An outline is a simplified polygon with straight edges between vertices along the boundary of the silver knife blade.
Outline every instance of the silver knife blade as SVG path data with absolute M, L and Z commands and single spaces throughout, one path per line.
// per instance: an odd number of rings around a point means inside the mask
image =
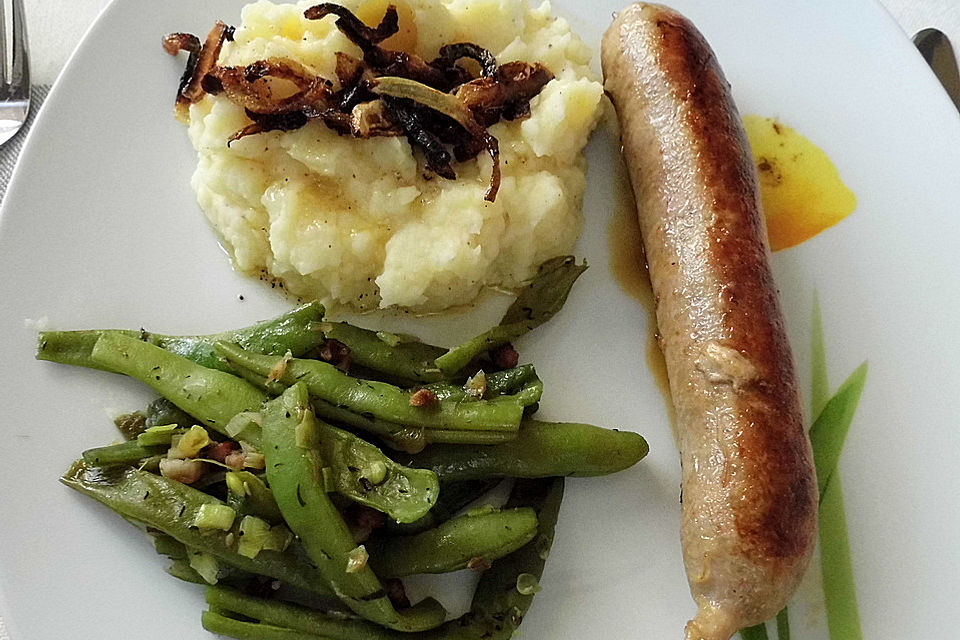
M 944 33 L 936 29 L 928 28 L 920 31 L 913 38 L 914 44 L 935 74 L 958 110 L 960 112 L 960 72 L 958 72 L 957 58 L 949 40 Z

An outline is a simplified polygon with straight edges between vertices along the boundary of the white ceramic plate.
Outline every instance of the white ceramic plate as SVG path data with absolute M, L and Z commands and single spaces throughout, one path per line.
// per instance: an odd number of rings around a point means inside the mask
M 175 30 L 205 31 L 214 19 L 238 20 L 238 0 L 152 2 L 115 1 L 92 28 L 43 107 L 6 198 L 0 222 L 0 442 L 0 612 L 12 640 L 207 638 L 199 625 L 203 590 L 167 577 L 146 539 L 102 507 L 58 484 L 56 479 L 81 450 L 114 439 L 110 414 L 139 406 L 148 396 L 138 385 L 114 376 L 33 361 L 34 319 L 58 328 L 145 326 L 170 333 L 212 331 L 263 319 L 289 306 L 260 284 L 232 272 L 195 204 L 188 182 L 195 160 L 184 130 L 172 117 L 171 101 L 180 67 L 160 50 L 160 35 Z M 773 259 L 805 390 L 809 388 L 809 330 L 813 291 L 822 298 L 832 382 L 837 385 L 861 360 L 870 360 L 870 377 L 841 463 L 864 634 L 875 639 L 941 638 L 960 587 L 960 500 L 960 429 L 956 428 L 960 346 L 954 323 L 960 315 L 960 119 L 894 22 L 874 3 L 676 0 L 715 47 L 743 113 L 779 116 L 826 150 L 859 200 L 857 211 L 839 225 Z M 620 290 L 609 269 L 608 228 L 617 189 L 611 177 L 616 146 L 601 132 L 591 143 L 585 231 L 576 251 L 592 264 L 560 316 L 523 342 L 523 354 L 538 364 L 547 385 L 544 415 L 636 430 L 648 437 L 652 453 L 638 467 L 604 480 L 570 480 L 554 548 L 539 595 L 521 631 L 528 640 L 567 638 L 677 638 L 694 608 L 685 585 L 677 537 L 679 470 L 662 398 L 646 367 L 647 313 Z M 794 637 L 813 640 L 827 637 L 816 560 L 793 605 Z M 619 2 L 556 1 L 557 7 L 595 47 Z M 463 319 L 447 338 L 472 332 Z

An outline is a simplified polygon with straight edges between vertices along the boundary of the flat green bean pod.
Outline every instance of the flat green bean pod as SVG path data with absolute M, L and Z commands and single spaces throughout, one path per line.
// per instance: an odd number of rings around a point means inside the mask
M 218 370 L 208 369 L 158 347 L 124 336 L 108 334 L 101 337 L 91 353 L 95 361 L 107 363 L 115 371 L 127 374 L 148 384 L 179 407 L 212 428 L 223 433 L 231 418 L 241 412 L 258 410 L 269 396 L 245 380 Z M 436 478 L 431 472 L 404 468 L 386 456 L 375 446 L 350 433 L 322 423 L 323 437 L 321 441 L 329 461 L 329 477 L 333 483 L 333 489 L 356 501 L 382 511 L 401 522 L 411 522 L 423 516 L 435 501 L 439 489 Z M 136 460 L 145 457 L 138 451 L 129 452 Z M 255 447 L 260 445 L 259 439 L 248 436 Z M 376 482 L 370 479 L 374 472 L 381 476 Z M 96 451 L 98 455 L 109 454 L 113 451 Z
M 483 479 L 458 482 L 452 482 L 444 484 L 436 503 L 424 517 L 412 523 L 402 524 L 387 521 L 384 530 L 387 534 L 398 535 L 412 535 L 438 526 L 452 518 L 457 512 L 487 493 L 501 481 L 498 479 Z
M 504 315 L 499 325 L 450 350 L 435 360 L 435 365 L 445 376 L 452 377 L 479 355 L 518 338 L 548 321 L 562 308 L 574 283 L 587 268 L 586 263 L 577 266 L 574 256 L 562 256 L 547 261 L 540 266 L 537 276 L 523 289 Z
M 411 400 L 413 393 L 386 383 L 350 377 L 329 364 L 321 361 L 282 358 L 252 353 L 232 344 L 220 342 L 215 345 L 215 351 L 238 369 L 249 369 L 260 375 L 271 377 L 288 386 L 300 382 L 305 383 L 311 395 L 335 406 L 393 423 L 416 427 L 436 429 L 503 431 L 516 431 L 523 414 L 523 407 L 515 397 L 508 396 L 466 403 L 454 401 L 441 401 L 431 406 L 416 406 Z
M 515 439 L 507 443 L 490 446 L 474 446 L 434 445 L 417 454 L 393 454 L 394 459 L 407 466 L 430 469 L 435 472 L 442 483 L 446 482 L 495 477 L 532 478 L 558 476 L 599 476 L 617 472 L 632 466 L 648 453 L 648 445 L 641 435 L 632 432 L 612 430 L 578 423 L 554 423 L 526 420 L 522 425 Z
M 327 475 L 332 481 L 333 490 L 359 503 L 384 512 L 398 522 L 405 523 L 416 521 L 427 513 L 437 500 L 440 488 L 436 475 L 428 470 L 407 468 L 386 457 L 379 448 L 348 432 L 318 421 L 319 442 L 317 448 L 333 473 Z
M 176 481 L 130 467 L 101 468 L 88 466 L 78 460 L 61 479 L 62 483 L 98 501 L 126 518 L 163 532 L 187 546 L 209 554 L 226 563 L 245 571 L 271 577 L 308 591 L 328 596 L 330 590 L 324 579 L 311 569 L 304 554 L 295 543 L 283 553 L 265 550 L 252 559 L 237 553 L 238 522 L 231 531 L 199 530 L 194 525 L 204 504 L 224 504 L 214 497 Z
M 419 452 L 428 444 L 437 443 L 460 444 L 497 444 L 509 441 L 515 436 L 515 432 L 507 431 L 457 430 L 451 429 L 430 429 L 405 426 L 393 423 L 368 415 L 362 415 L 337 406 L 318 398 L 312 398 L 311 402 L 317 416 L 326 420 L 364 431 L 379 436 L 389 447 L 406 452 Z
M 472 562 L 480 565 L 494 561 L 520 548 L 532 539 L 537 531 L 537 519 L 533 510 L 528 508 L 470 512 L 453 518 L 435 528 L 413 535 L 387 539 L 380 543 L 367 544 L 371 564 L 379 577 L 402 577 L 415 574 L 451 572 L 468 567 Z
M 485 374 L 485 390 L 482 397 L 495 397 L 501 395 L 509 395 L 515 397 L 523 407 L 527 407 L 538 403 L 543 393 L 543 384 L 537 375 L 534 366 L 528 364 L 501 371 Z M 474 400 L 463 386 L 447 382 L 431 383 L 425 387 L 435 393 L 438 399 L 465 402 Z
M 352 362 L 373 371 L 379 372 L 396 381 L 412 385 L 434 382 L 442 379 L 442 374 L 433 361 L 445 352 L 443 348 L 415 341 L 398 340 L 385 340 L 382 333 L 354 326 L 344 322 L 327 322 L 322 325 L 324 334 L 327 338 L 337 340 L 350 348 Z
M 264 410 L 263 431 L 267 478 L 287 525 L 300 539 L 316 570 L 344 603 L 361 616 L 371 621 L 397 630 L 416 631 L 437 627 L 444 621 L 445 611 L 435 600 L 427 599 L 411 608 L 398 612 L 393 607 L 372 569 L 359 559 L 363 557 L 348 528 L 327 494 L 323 479 L 324 454 L 315 444 L 321 436 L 310 405 L 306 386 L 300 383 L 294 385 L 281 396 L 268 403 Z
M 233 589 L 217 586 L 211 586 L 206 589 L 206 601 L 211 608 L 217 611 L 228 612 L 257 620 L 263 625 L 270 625 L 325 638 L 329 640 L 385 640 L 416 639 L 420 634 L 408 634 L 387 629 L 362 619 L 337 612 L 329 613 L 305 608 L 300 606 L 249 596 Z
M 483 633 L 481 637 L 490 640 L 507 640 L 512 637 L 532 603 L 537 583 L 540 579 L 553 542 L 555 528 L 564 492 L 564 478 L 549 478 L 532 480 L 517 480 L 507 503 L 508 507 L 526 506 L 536 510 L 539 525 L 536 537 L 520 549 L 493 563 L 492 567 L 483 573 L 476 589 L 468 616 L 470 627 Z
M 106 370 L 112 370 L 106 365 L 91 358 L 92 349 L 100 337 L 107 334 L 123 335 L 143 341 L 184 357 L 205 367 L 232 372 L 225 362 L 214 353 L 213 346 L 217 341 L 231 341 L 255 352 L 282 355 L 288 351 L 299 356 L 307 353 L 321 344 L 324 338 L 319 326 L 324 314 L 324 307 L 315 301 L 274 318 L 245 328 L 209 335 L 187 336 L 164 335 L 143 330 L 113 330 L 45 331 L 38 334 L 37 359 Z
M 112 371 L 128 375 L 147 384 L 182 410 L 216 431 L 226 434 L 225 427 L 236 414 L 245 411 L 256 411 L 269 396 L 236 375 L 205 367 L 161 348 L 125 335 L 107 333 L 99 337 L 90 354 L 91 359 Z

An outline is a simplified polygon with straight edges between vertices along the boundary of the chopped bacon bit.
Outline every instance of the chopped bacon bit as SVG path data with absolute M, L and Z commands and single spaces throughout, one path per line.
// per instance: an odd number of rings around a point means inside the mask
M 501 369 L 510 369 L 516 367 L 519 361 L 519 355 L 511 343 L 506 343 L 490 351 L 489 354 L 494 364 Z
M 244 469 L 246 460 L 246 453 L 242 451 L 234 451 L 225 456 L 224 461 L 223 459 L 224 464 L 231 468 L 239 470 Z
M 204 457 L 223 463 L 225 462 L 225 458 L 234 451 L 238 451 L 240 447 L 237 443 L 231 440 L 228 440 L 223 442 L 215 444 L 209 447 L 205 453 Z
M 374 530 L 381 528 L 386 525 L 386 516 L 381 512 L 366 506 L 357 504 L 352 504 L 343 514 L 344 519 L 353 536 L 354 541 L 359 544 L 365 542 Z
M 319 350 L 318 354 L 320 359 L 333 365 L 338 369 L 345 372 L 349 370 L 352 360 L 352 356 L 350 348 L 340 341 L 333 339 L 327 339 Z
M 396 578 L 382 579 L 382 584 L 389 599 L 397 609 L 403 609 L 408 608 L 412 605 L 405 592 L 405 588 L 402 581 Z
M 468 563 L 467 566 L 471 570 L 479 572 L 484 571 L 490 568 L 491 566 L 490 562 L 486 558 L 482 556 L 472 558 Z
M 438 398 L 434 392 L 426 388 L 422 388 L 411 394 L 409 402 L 411 406 L 418 407 L 430 407 L 438 404 Z
M 178 481 L 184 484 L 192 484 L 200 479 L 204 474 L 205 470 L 205 466 L 201 461 L 194 459 L 182 459 L 162 458 L 159 463 L 159 469 L 162 476 Z

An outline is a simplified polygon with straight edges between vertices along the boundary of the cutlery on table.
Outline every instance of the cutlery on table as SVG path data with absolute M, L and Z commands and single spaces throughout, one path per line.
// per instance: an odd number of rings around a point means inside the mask
M 956 56 L 949 40 L 945 34 L 937 29 L 929 28 L 919 31 L 913 38 L 914 44 L 934 72 L 956 107 L 960 111 L 960 78 Z
M 30 82 L 27 38 L 22 0 L 12 0 L 10 16 L 5 12 L 4 3 L 0 0 L 0 144 L 4 144 L 20 130 L 27 118 L 30 107 Z

